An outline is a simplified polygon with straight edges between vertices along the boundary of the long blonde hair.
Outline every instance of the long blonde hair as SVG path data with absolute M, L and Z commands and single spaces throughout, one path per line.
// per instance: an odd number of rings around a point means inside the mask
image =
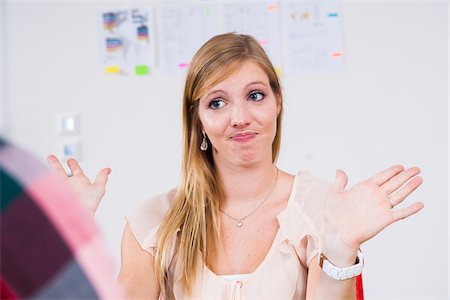
M 225 197 L 222 186 L 215 169 L 210 144 L 207 151 L 201 151 L 200 147 L 203 137 L 201 124 L 198 114 L 198 101 L 209 89 L 225 79 L 236 71 L 244 61 L 251 61 L 258 64 L 266 73 L 272 90 L 282 106 L 281 89 L 278 77 L 268 57 L 258 42 L 252 36 L 233 33 L 228 33 L 213 37 L 202 46 L 195 55 L 188 71 L 184 90 L 182 114 L 183 124 L 183 145 L 182 168 L 180 183 L 172 204 L 158 230 L 158 243 L 155 258 L 155 268 L 156 276 L 163 293 L 167 294 L 172 287 L 168 280 L 168 270 L 171 259 L 169 249 L 173 249 L 174 237 L 177 236 L 178 263 L 182 263 L 182 284 L 188 294 L 192 292 L 198 268 L 200 253 L 202 266 L 209 261 L 210 253 L 216 249 L 220 236 L 219 208 L 221 200 Z M 282 108 L 277 119 L 277 131 L 272 146 L 272 161 L 276 160 L 280 149 Z

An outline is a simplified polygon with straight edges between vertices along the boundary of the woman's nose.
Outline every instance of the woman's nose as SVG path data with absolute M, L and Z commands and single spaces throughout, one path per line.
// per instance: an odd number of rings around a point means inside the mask
M 231 125 L 236 128 L 242 128 L 248 126 L 250 123 L 251 116 L 246 105 L 246 103 L 241 103 L 237 104 L 234 104 L 232 109 L 231 120 Z

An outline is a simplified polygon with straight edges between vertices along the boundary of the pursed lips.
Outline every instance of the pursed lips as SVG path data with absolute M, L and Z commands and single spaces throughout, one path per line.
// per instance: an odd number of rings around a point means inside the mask
M 239 133 L 231 136 L 230 139 L 234 141 L 243 142 L 247 141 L 254 138 L 257 134 L 258 133 L 252 132 L 242 132 L 244 133 Z

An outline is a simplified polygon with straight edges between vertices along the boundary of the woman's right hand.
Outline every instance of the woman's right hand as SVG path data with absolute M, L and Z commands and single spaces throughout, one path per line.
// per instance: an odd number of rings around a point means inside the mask
M 67 164 L 71 172 L 71 176 L 68 176 L 59 159 L 54 155 L 49 155 L 47 160 L 51 167 L 56 173 L 67 181 L 74 191 L 78 199 L 84 207 L 88 209 L 93 214 L 94 214 L 101 200 L 105 193 L 106 183 L 107 185 L 108 176 L 111 172 L 111 168 L 105 168 L 99 171 L 94 181 L 93 182 L 86 176 L 76 160 L 74 159 L 68 159 Z

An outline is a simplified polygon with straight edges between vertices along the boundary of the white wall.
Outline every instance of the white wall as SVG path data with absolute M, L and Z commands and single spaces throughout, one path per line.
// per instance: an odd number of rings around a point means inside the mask
M 5 34 L 5 23 L 6 25 L 5 18 L 6 14 L 5 9 L 5 3 L 0 1 L 0 109 L 0 135 L 6 135 L 7 121 L 7 113 L 6 109 L 7 105 L 6 102 L 6 98 L 5 69 L 5 43 L 6 39 Z
M 279 166 L 293 173 L 306 169 L 329 180 L 333 178 L 335 168 L 342 168 L 347 171 L 353 184 L 392 164 L 417 165 L 422 168 L 425 182 L 409 201 L 424 201 L 425 209 L 418 215 L 389 228 L 363 246 L 366 259 L 364 274 L 366 298 L 448 298 L 448 2 L 357 2 L 342 3 L 345 45 L 345 69 L 339 73 L 310 73 L 299 76 L 284 76 L 285 115 L 283 146 Z M 43 161 L 48 153 L 55 153 L 60 140 L 56 128 L 56 116 L 67 113 L 79 113 L 81 118 L 81 136 L 84 168 L 91 177 L 102 167 L 109 166 L 113 169 L 107 193 L 96 217 L 102 227 L 111 252 L 118 261 L 120 250 L 120 239 L 125 214 L 150 195 L 162 192 L 177 184 L 180 164 L 180 102 L 183 85 L 183 76 L 172 77 L 157 71 L 149 77 L 105 77 L 101 72 L 96 26 L 98 9 L 102 7 L 115 7 L 119 4 L 62 2 L 6 2 L 5 7 L 5 46 L 6 61 L 5 99 L 1 101 L 2 130 L 16 143 L 28 149 Z

